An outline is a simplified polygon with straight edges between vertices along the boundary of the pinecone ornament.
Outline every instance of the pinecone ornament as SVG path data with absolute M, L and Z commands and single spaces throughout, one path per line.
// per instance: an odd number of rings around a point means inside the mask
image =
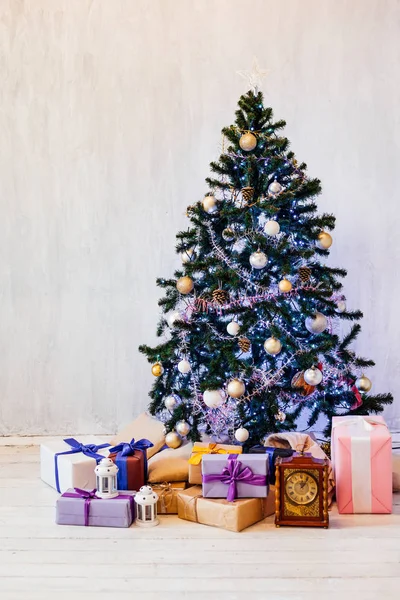
M 222 305 L 228 302 L 229 300 L 229 293 L 225 290 L 218 288 L 212 292 L 212 297 L 215 302 L 220 305 Z
M 249 339 L 247 337 L 243 336 L 241 337 L 240 337 L 238 341 L 238 345 L 240 349 L 243 353 L 247 353 L 250 349 L 251 347 L 251 343 Z
M 241 192 L 243 201 L 247 204 L 251 203 L 253 199 L 254 195 L 254 188 L 252 187 L 247 186 L 247 187 L 242 188 Z
M 306 283 L 310 280 L 311 276 L 311 268 L 306 266 L 303 266 L 298 269 L 298 273 L 301 281 L 304 285 Z

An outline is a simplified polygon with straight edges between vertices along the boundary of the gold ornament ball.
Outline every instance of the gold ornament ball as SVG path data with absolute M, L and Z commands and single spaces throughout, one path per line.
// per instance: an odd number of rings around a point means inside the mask
M 329 249 L 333 242 L 332 236 L 328 233 L 324 231 L 321 231 L 317 238 L 316 245 L 319 249 Z
M 242 396 L 245 392 L 245 387 L 244 383 L 240 380 L 236 378 L 230 381 L 227 386 L 227 392 L 230 397 L 234 398 L 238 398 Z
M 177 290 L 182 294 L 188 294 L 192 291 L 194 287 L 194 283 L 192 279 L 191 278 L 187 276 L 183 276 L 177 280 L 176 285 Z
M 291 291 L 292 289 L 292 284 L 288 279 L 284 278 L 278 283 L 278 287 L 281 292 L 283 293 L 287 293 Z
M 216 198 L 212 195 L 207 195 L 209 196 L 205 196 L 202 202 L 202 204 L 204 211 L 210 214 L 211 213 L 215 212 L 217 209 L 217 202 Z
M 158 377 L 162 375 L 164 371 L 164 369 L 161 363 L 159 362 L 158 362 L 153 365 L 151 370 L 153 375 L 153 376 Z
M 362 392 L 368 392 L 370 391 L 372 387 L 372 383 L 370 379 L 363 374 L 360 378 L 357 379 L 355 384 L 358 390 Z
M 281 352 L 282 346 L 281 341 L 274 337 L 269 337 L 264 343 L 264 348 L 267 353 L 273 356 L 275 356 Z
M 239 144 L 242 150 L 246 151 L 247 152 L 254 150 L 257 145 L 257 139 L 255 135 L 249 132 L 247 132 L 240 137 Z
M 176 449 L 181 446 L 182 442 L 182 439 L 180 435 L 174 431 L 168 433 L 165 437 L 165 441 L 166 445 L 170 448 Z

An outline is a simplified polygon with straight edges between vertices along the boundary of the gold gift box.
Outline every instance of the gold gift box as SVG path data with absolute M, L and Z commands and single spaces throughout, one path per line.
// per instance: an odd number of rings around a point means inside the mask
M 182 491 L 177 494 L 178 504 L 178 517 L 187 520 L 211 526 L 218 527 L 231 531 L 238 532 L 254 524 L 275 513 L 275 494 L 273 493 L 266 498 L 253 498 L 239 499 L 233 502 L 229 502 L 224 499 L 215 499 L 203 498 L 201 494 L 203 489 L 199 486 L 194 486 Z
M 235 445 L 228 445 L 212 443 L 204 443 L 196 442 L 193 447 L 191 456 L 189 460 L 189 471 L 188 478 L 190 484 L 201 485 L 202 483 L 202 459 L 205 454 L 242 454 L 242 447 Z
M 152 484 L 152 489 L 158 494 L 159 498 L 157 504 L 157 514 L 178 514 L 177 497 L 177 493 L 185 490 L 187 483 L 185 482 L 174 482 L 170 483 L 164 482 L 166 483 L 158 483 Z

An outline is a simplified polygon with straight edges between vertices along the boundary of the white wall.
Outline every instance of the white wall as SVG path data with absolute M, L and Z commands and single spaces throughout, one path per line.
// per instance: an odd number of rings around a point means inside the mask
M 0 434 L 112 432 L 147 405 L 147 391 L 153 381 L 146 361 L 137 351 L 138 343 L 154 343 L 158 314 L 156 276 L 169 276 L 178 262 L 173 251 L 176 232 L 186 226 L 185 207 L 203 195 L 209 162 L 219 154 L 221 127 L 232 122 L 237 99 L 247 88 L 234 71 L 250 67 L 254 53 L 271 72 L 263 87 L 277 117 L 288 121 L 286 131 L 299 158 L 308 162 L 310 174 L 323 179 L 322 209 L 334 212 L 338 218 L 330 264 L 349 268 L 346 289 L 351 307 L 359 307 L 366 313 L 357 350 L 378 362 L 371 374 L 376 392 L 390 390 L 399 396 L 398 273 L 400 214 L 399 163 L 400 3 L 391 0 L 1 0 L 0 13 Z M 393 426 L 400 426 L 399 400 L 386 414 Z

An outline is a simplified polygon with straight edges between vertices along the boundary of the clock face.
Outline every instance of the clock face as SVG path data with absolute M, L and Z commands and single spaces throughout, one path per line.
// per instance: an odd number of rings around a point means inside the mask
M 287 498 L 293 503 L 297 505 L 307 505 L 312 503 L 318 495 L 318 483 L 314 475 L 309 472 L 300 470 L 290 472 L 285 480 L 285 493 Z

